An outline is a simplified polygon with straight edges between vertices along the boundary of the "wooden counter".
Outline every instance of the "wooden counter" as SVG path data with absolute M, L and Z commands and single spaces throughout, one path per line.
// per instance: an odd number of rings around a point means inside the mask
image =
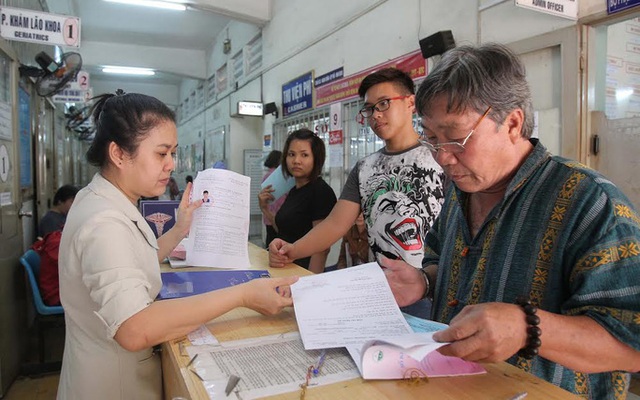
M 521 392 L 528 392 L 526 400 L 539 399 L 579 399 L 560 388 L 523 371 L 507 363 L 484 364 L 488 374 L 446 378 L 435 378 L 417 384 L 399 380 L 366 381 L 360 378 L 307 389 L 305 399 L 348 400 L 364 398 L 368 400 L 383 399 L 422 399 L 426 398 L 460 400 L 464 399 L 475 400 L 482 398 L 506 400 Z M 244 307 L 231 311 L 206 325 L 220 342 L 271 335 L 298 330 L 293 309 L 288 309 L 274 317 L 266 317 Z M 163 344 L 162 359 L 165 399 L 170 400 L 177 397 L 188 399 L 209 399 L 200 380 L 187 369 L 189 358 L 186 352 L 180 353 L 180 341 L 174 341 Z M 294 265 L 279 269 L 268 268 L 268 256 L 267 251 L 249 243 L 249 255 L 253 269 L 268 269 L 273 277 L 296 275 L 301 276 L 311 273 Z M 300 399 L 300 391 L 267 397 L 269 399 Z M 181 342 L 188 347 L 189 343 L 186 338 Z M 167 266 L 162 266 L 163 272 L 171 269 Z M 183 270 L 201 270 L 201 268 L 188 268 Z

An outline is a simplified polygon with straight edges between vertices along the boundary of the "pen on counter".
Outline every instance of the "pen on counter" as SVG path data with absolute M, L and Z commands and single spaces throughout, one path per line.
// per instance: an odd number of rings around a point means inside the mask
M 198 356 L 200 354 L 196 354 L 189 362 L 186 367 L 189 368 L 187 367 L 191 366 Z
M 313 375 L 316 376 L 318 375 L 323 364 L 326 356 L 326 350 L 322 350 L 315 367 L 313 369 Z
M 240 377 L 233 375 L 231 375 L 226 386 L 225 391 L 226 396 L 230 396 L 229 395 L 234 389 L 237 385 L 240 379 Z
M 522 400 L 526 398 L 528 393 L 526 392 L 520 392 L 522 393 L 518 393 L 512 397 L 511 397 L 507 400 Z

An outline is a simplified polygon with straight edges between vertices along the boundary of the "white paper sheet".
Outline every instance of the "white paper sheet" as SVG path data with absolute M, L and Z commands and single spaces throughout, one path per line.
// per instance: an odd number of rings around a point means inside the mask
M 192 346 L 187 349 L 190 357 L 198 356 L 191 366 L 200 378 L 211 399 L 219 399 L 219 389 L 225 385 L 229 375 L 233 374 L 241 378 L 233 393 L 228 398 L 241 399 L 245 400 L 301 390 L 300 385 L 305 382 L 308 368 L 317 363 L 321 351 L 304 351 L 298 332 L 221 343 L 220 347 L 202 346 Z M 327 352 L 318 376 L 312 376 L 309 382 L 309 388 L 352 379 L 359 377 L 358 369 L 344 349 L 335 349 Z
M 305 350 L 341 347 L 352 345 L 361 345 L 370 340 L 400 336 L 412 333 L 396 302 L 382 270 L 378 264 L 374 262 L 350 268 L 322 274 L 302 277 L 291 287 L 296 317 Z
M 212 267 L 236 269 L 245 269 L 250 267 L 247 245 L 250 219 L 249 211 L 250 203 L 250 178 L 228 170 L 218 169 L 208 169 L 199 172 L 194 181 L 192 196 L 192 201 L 199 199 L 203 201 L 203 205 L 195 211 L 186 245 L 187 255 L 186 264 L 191 266 Z

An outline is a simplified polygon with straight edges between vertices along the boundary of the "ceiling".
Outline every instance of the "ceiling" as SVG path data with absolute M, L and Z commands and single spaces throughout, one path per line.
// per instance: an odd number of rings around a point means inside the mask
M 230 21 L 237 20 L 261 26 L 271 19 L 271 0 L 166 0 L 187 4 L 187 11 L 176 11 L 109 2 L 102 0 L 45 0 L 50 13 L 78 16 L 81 21 L 81 49 L 67 48 L 63 51 L 78 51 L 82 54 L 84 69 L 89 72 L 92 80 L 108 81 L 112 80 L 120 82 L 133 80 L 148 83 L 177 85 L 184 77 L 201 78 L 206 69 L 207 55 L 218 35 L 229 35 L 226 28 Z M 154 77 L 128 77 L 104 74 L 100 68 L 104 65 L 151 67 L 157 71 Z M 184 62 L 185 57 L 192 63 L 202 64 L 196 70 Z

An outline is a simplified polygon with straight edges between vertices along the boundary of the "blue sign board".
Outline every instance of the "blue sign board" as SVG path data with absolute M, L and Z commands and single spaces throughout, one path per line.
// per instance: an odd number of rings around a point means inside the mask
M 313 108 L 313 70 L 288 82 L 282 86 L 282 100 L 283 116 L 287 116 L 297 112 Z
M 608 14 L 612 14 L 618 12 L 634 7 L 640 4 L 640 0 L 607 0 L 607 10 Z
M 331 71 L 318 77 L 314 81 L 314 87 L 318 87 L 336 80 L 343 78 L 344 74 L 343 67 L 339 68 Z

